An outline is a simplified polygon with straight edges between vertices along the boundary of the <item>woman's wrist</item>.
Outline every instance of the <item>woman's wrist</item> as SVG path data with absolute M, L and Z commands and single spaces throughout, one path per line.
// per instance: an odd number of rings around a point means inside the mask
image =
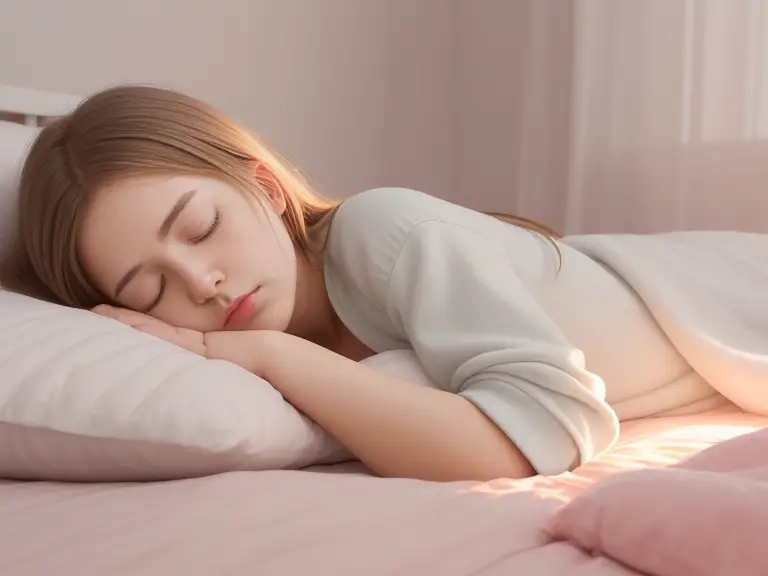
M 282 342 L 286 335 L 280 332 L 272 331 L 218 331 L 204 334 L 205 357 L 214 360 L 225 360 L 236 364 L 260 377 L 264 377 L 269 370 L 269 366 L 280 357 L 280 351 L 283 347 Z

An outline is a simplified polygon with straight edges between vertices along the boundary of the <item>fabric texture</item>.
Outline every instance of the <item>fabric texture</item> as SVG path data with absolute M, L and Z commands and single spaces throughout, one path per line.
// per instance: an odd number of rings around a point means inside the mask
M 486 482 L 427 482 L 404 479 L 382 479 L 369 475 L 356 463 L 314 467 L 308 471 L 233 472 L 208 477 L 165 482 L 93 484 L 0 481 L 0 556 L 3 576 L 49 576 L 53 574 L 88 576 L 202 576 L 303 575 L 352 576 L 465 576 L 471 574 L 487 576 L 636 576 L 644 574 L 603 555 L 592 555 L 569 541 L 553 542 L 539 527 L 562 505 L 601 478 L 628 470 L 669 465 L 708 446 L 766 425 L 766 419 L 733 412 L 729 414 L 650 419 L 622 424 L 622 436 L 612 449 L 581 468 L 562 476 Z M 739 571 L 729 570 L 721 574 L 739 576 Z
M 558 474 L 594 457 L 613 443 L 618 433 L 618 418 L 606 403 L 603 380 L 585 369 L 583 353 L 569 343 L 558 326 L 536 301 L 521 275 L 527 254 L 537 255 L 536 268 L 526 276 L 546 275 L 545 262 L 556 262 L 555 252 L 547 253 L 532 234 L 487 216 L 412 190 L 390 188 L 367 191 L 346 201 L 337 212 L 329 233 L 325 259 L 325 273 L 329 296 L 340 318 L 360 340 L 377 352 L 408 347 L 414 349 L 422 365 L 440 388 L 462 395 L 474 403 L 514 441 L 539 474 Z
M 637 373 L 668 374 L 644 395 L 628 389 L 622 413 L 634 417 L 700 411 L 730 400 L 746 410 L 768 415 L 768 355 L 768 314 L 761 301 L 768 282 L 768 236 L 725 232 L 693 232 L 639 236 L 623 235 L 568 237 L 556 242 L 562 258 L 560 271 L 552 247 L 539 236 L 497 219 L 410 189 L 384 188 L 361 193 L 342 204 L 331 227 L 326 256 L 326 277 L 330 298 L 339 315 L 360 340 L 378 352 L 411 346 L 438 387 L 465 396 L 482 410 L 517 444 L 539 474 L 559 474 L 591 459 L 612 445 L 617 436 L 619 419 L 609 397 L 626 380 L 637 380 Z M 605 381 L 606 351 L 612 351 L 627 362 Z
M 768 235 L 725 231 L 699 231 L 647 235 L 579 236 L 566 239 L 569 245 L 601 262 L 623 278 L 641 298 L 672 343 L 694 370 L 722 395 L 746 411 L 768 416 L 768 306 L 764 305 L 768 283 Z
M 621 473 L 598 482 L 557 511 L 544 527 L 553 538 L 575 543 L 589 553 L 605 555 L 643 573 L 659 576 L 722 576 L 728 574 L 743 576 L 763 576 L 768 565 L 768 549 L 763 545 L 768 529 L 768 428 L 731 439 L 707 449 L 681 464 L 659 469 L 650 469 Z
M 287 402 L 268 382 L 227 361 L 210 361 L 109 318 L 86 311 L 67 308 L 0 290 L 0 477 L 45 480 L 152 480 L 189 477 L 235 470 L 257 470 L 273 468 L 296 468 L 319 462 L 332 462 L 350 458 L 345 449 Z

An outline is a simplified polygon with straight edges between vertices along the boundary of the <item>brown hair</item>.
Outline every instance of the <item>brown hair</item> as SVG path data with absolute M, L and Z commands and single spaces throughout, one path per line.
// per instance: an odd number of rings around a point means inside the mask
M 89 308 L 109 300 L 90 281 L 78 258 L 76 240 L 81 219 L 91 195 L 104 186 L 119 179 L 138 175 L 181 174 L 221 178 L 263 200 L 261 192 L 278 187 L 285 194 L 287 206 L 282 219 L 296 246 L 304 255 L 320 249 L 315 231 L 326 227 L 339 203 L 316 192 L 297 171 L 253 135 L 207 104 L 174 91 L 144 86 L 121 86 L 102 91 L 85 100 L 69 115 L 56 120 L 43 129 L 31 147 L 21 172 L 17 221 L 18 236 L 12 250 L 0 265 L 0 283 L 7 289 L 72 307 Z M 550 231 L 531 221 L 507 215 L 496 215 L 515 224 L 550 235 Z M 264 170 L 253 170 L 259 164 Z

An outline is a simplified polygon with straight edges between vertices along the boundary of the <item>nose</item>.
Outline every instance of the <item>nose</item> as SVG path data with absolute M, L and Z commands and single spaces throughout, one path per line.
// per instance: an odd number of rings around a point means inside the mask
M 185 278 L 190 298 L 197 304 L 203 304 L 209 301 L 218 295 L 221 285 L 224 280 L 224 276 L 222 272 L 218 270 L 202 271 L 195 271 L 187 270 L 185 276 Z

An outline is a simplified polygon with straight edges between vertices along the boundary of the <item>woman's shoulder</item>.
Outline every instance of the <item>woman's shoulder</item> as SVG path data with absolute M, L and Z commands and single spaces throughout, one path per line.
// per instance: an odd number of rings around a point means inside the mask
M 395 187 L 373 189 L 358 193 L 344 201 L 337 210 L 330 224 L 324 254 L 326 273 L 331 282 L 352 282 L 363 292 L 382 296 L 392 269 L 402 249 L 414 228 L 427 221 L 442 221 L 448 202 L 416 190 Z
M 412 232 L 425 223 L 437 224 L 429 227 L 433 230 L 450 235 L 456 227 L 473 231 L 492 239 L 507 242 L 528 238 L 530 234 L 521 228 L 511 226 L 503 220 L 487 214 L 413 189 L 392 187 L 371 189 L 354 195 L 342 203 L 333 218 L 330 228 L 330 249 L 354 250 L 358 255 L 372 250 L 393 255 L 413 236 Z
M 333 256 L 342 253 L 347 255 L 356 254 L 361 255 L 375 253 L 380 257 L 393 257 L 414 227 L 425 221 L 440 219 L 444 201 L 417 190 L 393 187 L 372 189 L 357 194 L 345 200 L 338 208 L 330 225 L 327 249 Z
M 487 216 L 474 210 L 417 190 L 397 187 L 371 189 L 357 194 L 342 202 L 333 219 L 331 226 L 332 234 L 346 242 L 353 240 L 362 241 L 366 239 L 377 245 L 383 241 L 388 245 L 399 240 L 404 241 L 415 228 L 426 222 L 441 222 L 447 224 L 456 224 L 468 227 L 487 226 Z
M 426 219 L 439 218 L 446 201 L 414 189 L 395 187 L 386 187 L 367 190 L 354 195 L 342 202 L 334 219 L 343 226 L 348 227 L 357 224 L 364 228 L 373 222 L 384 222 L 388 225 L 406 225 L 415 224 Z

